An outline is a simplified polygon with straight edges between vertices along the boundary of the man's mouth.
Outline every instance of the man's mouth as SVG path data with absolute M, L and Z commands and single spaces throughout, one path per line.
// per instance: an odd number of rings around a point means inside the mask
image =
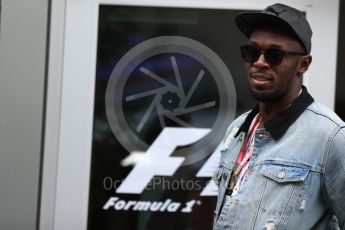
M 261 73 L 254 73 L 250 74 L 250 80 L 254 86 L 259 87 L 265 87 L 272 83 L 272 79 L 271 77 Z

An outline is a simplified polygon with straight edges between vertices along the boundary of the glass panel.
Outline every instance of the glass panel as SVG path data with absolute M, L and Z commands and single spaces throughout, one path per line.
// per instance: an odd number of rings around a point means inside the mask
M 219 153 L 216 149 L 219 145 L 229 123 L 238 115 L 250 109 L 254 104 L 249 93 L 243 63 L 240 58 L 239 45 L 246 43 L 246 39 L 233 24 L 233 17 L 239 12 L 231 10 L 113 6 L 101 5 L 99 11 L 99 19 L 96 80 L 93 133 L 88 229 L 211 229 L 216 199 L 216 190 L 209 183 L 216 164 L 210 157 L 213 152 Z

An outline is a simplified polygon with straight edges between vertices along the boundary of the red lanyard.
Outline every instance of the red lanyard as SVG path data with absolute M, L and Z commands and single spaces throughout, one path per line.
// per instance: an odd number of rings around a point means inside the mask
M 252 154 L 253 150 L 251 146 L 253 143 L 255 134 L 255 130 L 257 129 L 260 124 L 261 120 L 257 115 L 252 122 L 252 123 L 249 129 L 248 134 L 245 139 L 243 143 L 238 156 L 236 162 L 233 172 L 232 172 L 228 186 L 228 190 L 232 191 L 236 185 L 238 180 L 241 180 L 241 178 L 237 178 L 241 176 L 240 173 L 243 168 L 245 169 L 244 165 L 245 166 Z
M 254 119 L 255 119 L 253 124 L 252 124 L 241 148 L 238 156 L 236 161 L 235 174 L 237 175 L 240 171 L 249 158 L 250 158 L 251 154 L 247 154 L 254 137 L 254 133 L 258 126 L 259 126 L 261 119 L 262 118 L 258 118 L 258 114 Z

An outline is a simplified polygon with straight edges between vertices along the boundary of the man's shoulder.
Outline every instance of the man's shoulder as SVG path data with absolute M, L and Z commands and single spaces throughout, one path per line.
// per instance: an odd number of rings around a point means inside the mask
M 236 118 L 233 122 L 234 123 L 238 123 L 242 124 L 248 115 L 252 110 L 250 110 L 248 111 L 243 113 Z
M 333 110 L 319 102 L 316 101 L 312 103 L 306 110 L 311 118 L 312 119 L 317 119 L 317 122 L 329 123 L 330 125 L 332 124 L 339 127 L 344 127 L 345 125 L 345 123 Z
M 245 120 L 248 115 L 251 111 L 250 109 L 249 111 L 248 111 L 244 113 L 243 113 L 235 118 L 228 127 L 226 133 L 225 137 L 226 136 L 227 136 L 231 133 L 235 131 L 233 130 L 238 130 Z

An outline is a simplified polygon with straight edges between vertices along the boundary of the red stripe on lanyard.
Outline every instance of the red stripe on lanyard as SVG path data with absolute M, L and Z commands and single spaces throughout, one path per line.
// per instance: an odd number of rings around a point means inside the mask
M 238 174 L 244 165 L 245 163 L 246 162 L 247 162 L 251 155 L 252 154 L 247 154 L 251 144 L 254 138 L 254 133 L 255 131 L 258 127 L 261 121 L 261 118 L 258 117 L 258 114 L 254 119 L 254 121 L 250 127 L 247 137 L 246 137 L 242 146 L 236 162 L 239 166 L 236 171 L 237 171 Z

